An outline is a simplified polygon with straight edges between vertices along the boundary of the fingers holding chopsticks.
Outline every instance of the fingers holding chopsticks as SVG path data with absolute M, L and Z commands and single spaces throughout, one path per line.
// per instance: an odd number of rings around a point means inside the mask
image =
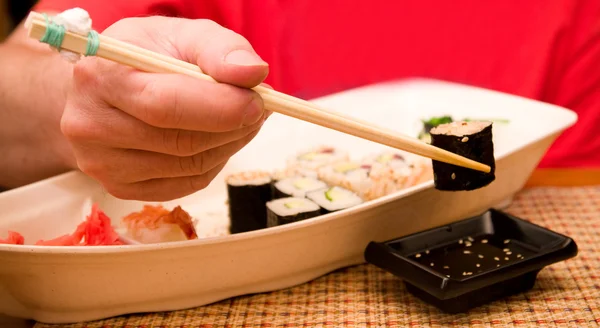
M 79 167 L 90 176 L 100 181 L 107 191 L 117 197 L 129 199 L 144 199 L 150 201 L 164 201 L 183 196 L 206 187 L 198 182 L 206 175 L 211 175 L 214 169 L 220 167 L 227 162 L 230 157 L 250 142 L 258 134 L 257 129 L 244 137 L 219 147 L 214 148 L 189 156 L 172 156 L 161 153 L 119 148 L 106 148 L 79 146 L 75 150 Z M 165 187 L 172 184 L 172 180 L 181 181 L 184 179 L 191 179 L 197 182 L 192 183 L 185 183 L 177 188 L 169 189 Z M 142 185 L 155 185 L 155 190 L 141 190 L 137 187 Z M 197 189 L 188 188 L 193 185 L 201 187 Z M 135 194 L 142 191 L 144 194 Z
M 204 21 L 191 21 L 162 17 L 122 20 L 105 31 L 106 35 L 137 44 L 152 51 L 172 55 L 190 62 L 198 62 L 202 69 L 211 71 L 215 78 L 229 83 L 215 83 L 180 74 L 142 72 L 120 64 L 96 58 L 86 58 L 76 65 L 61 124 L 62 131 L 71 143 L 80 169 L 100 182 L 111 194 L 121 198 L 154 201 L 165 201 L 188 195 L 206 186 L 230 158 L 255 137 L 269 113 L 265 111 L 262 99 L 255 91 L 241 87 L 259 85 L 268 73 L 268 66 L 259 59 L 255 66 L 247 56 L 252 56 L 251 45 L 239 35 Z M 234 71 L 231 65 L 241 66 Z
M 267 112 L 254 124 L 227 132 L 210 132 L 156 127 L 147 124 L 114 107 L 105 107 L 96 109 L 93 113 L 84 113 L 80 111 L 72 111 L 63 118 L 64 129 L 71 141 L 79 144 L 102 145 L 107 147 L 148 151 L 177 156 L 191 156 L 213 148 L 219 147 L 242 138 L 261 128 L 267 117 Z
M 182 29 L 195 29 L 199 31 L 194 34 L 173 33 L 173 42 L 182 46 L 180 50 L 183 60 L 197 64 L 204 72 L 212 77 L 217 81 L 246 88 L 251 88 L 257 86 L 267 77 L 269 70 L 268 64 L 256 53 L 248 41 L 240 35 L 209 20 L 179 20 L 174 22 L 173 32 Z
M 256 92 L 226 84 L 219 84 L 182 75 L 147 73 L 133 71 L 122 78 L 118 77 L 105 79 L 104 84 L 116 86 L 126 84 L 130 88 L 113 91 L 112 87 L 104 96 L 107 102 L 142 121 L 153 126 L 164 128 L 182 129 L 198 131 L 217 132 L 233 131 L 254 124 L 263 116 L 264 108 L 263 100 Z

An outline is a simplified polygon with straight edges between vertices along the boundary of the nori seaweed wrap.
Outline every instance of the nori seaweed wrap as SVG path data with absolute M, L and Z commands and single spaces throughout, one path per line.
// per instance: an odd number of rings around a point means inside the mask
M 314 202 L 305 198 L 291 197 L 284 198 L 281 198 L 271 201 L 266 204 L 267 210 L 267 226 L 272 227 L 295 222 L 315 217 L 321 215 L 321 208 Z
M 489 173 L 482 172 L 467 168 L 460 167 L 455 165 L 432 160 L 434 176 L 434 181 L 436 189 L 446 191 L 468 191 L 477 189 L 486 186 L 495 180 L 495 165 L 494 150 L 492 132 L 492 122 L 478 121 L 458 121 L 437 126 L 430 131 L 432 145 L 456 154 L 487 165 L 491 168 Z
M 230 222 L 230 233 L 233 234 L 267 228 L 266 207 L 266 203 L 272 199 L 271 178 L 268 173 L 255 171 L 245 172 L 230 175 L 227 179 L 228 202 Z

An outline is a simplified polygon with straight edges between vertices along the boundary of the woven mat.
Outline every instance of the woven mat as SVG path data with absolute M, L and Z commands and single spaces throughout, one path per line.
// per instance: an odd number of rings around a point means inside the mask
M 235 298 L 194 309 L 163 313 L 124 316 L 95 322 L 67 325 L 54 325 L 36 324 L 35 328 L 147 328 L 244 327 L 442 327 L 450 326 L 463 327 L 517 327 L 539 326 L 600 327 L 600 186 L 584 188 L 538 188 L 525 190 L 519 194 L 508 211 L 540 225 L 572 237 L 579 246 L 579 253 L 576 258 L 549 266 L 542 270 L 533 289 L 528 292 L 489 304 L 460 315 L 447 315 L 407 293 L 404 286 L 399 279 L 371 265 L 361 265 L 337 271 L 303 285 L 275 292 Z

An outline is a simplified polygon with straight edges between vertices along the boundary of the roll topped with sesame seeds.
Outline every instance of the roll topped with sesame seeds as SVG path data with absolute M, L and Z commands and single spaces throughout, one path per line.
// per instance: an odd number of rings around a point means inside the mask
M 481 172 L 466 168 L 433 160 L 432 163 L 434 175 L 434 181 L 436 189 L 446 191 L 467 191 L 481 188 L 486 186 L 495 180 L 495 162 L 492 129 L 492 122 L 488 121 L 457 121 L 433 127 L 430 131 L 432 145 L 459 155 L 490 166 L 491 169 L 489 173 Z

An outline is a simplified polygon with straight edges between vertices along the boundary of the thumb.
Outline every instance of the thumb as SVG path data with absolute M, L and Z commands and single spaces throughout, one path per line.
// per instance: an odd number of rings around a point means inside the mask
M 172 26 L 171 34 L 174 46 L 183 60 L 197 64 L 201 70 L 219 82 L 250 88 L 257 86 L 265 79 L 269 71 L 268 64 L 260 58 L 248 41 L 240 35 L 209 20 L 193 20 L 177 19 Z
M 175 57 L 184 61 L 195 64 L 205 73 L 220 82 L 247 88 L 251 88 L 260 84 L 266 77 L 269 71 L 269 65 L 261 59 L 246 39 L 240 35 L 210 20 L 202 19 L 195 20 L 158 16 L 137 18 L 127 18 L 119 21 L 107 28 L 103 33 L 121 40 L 135 44 L 147 49 Z

